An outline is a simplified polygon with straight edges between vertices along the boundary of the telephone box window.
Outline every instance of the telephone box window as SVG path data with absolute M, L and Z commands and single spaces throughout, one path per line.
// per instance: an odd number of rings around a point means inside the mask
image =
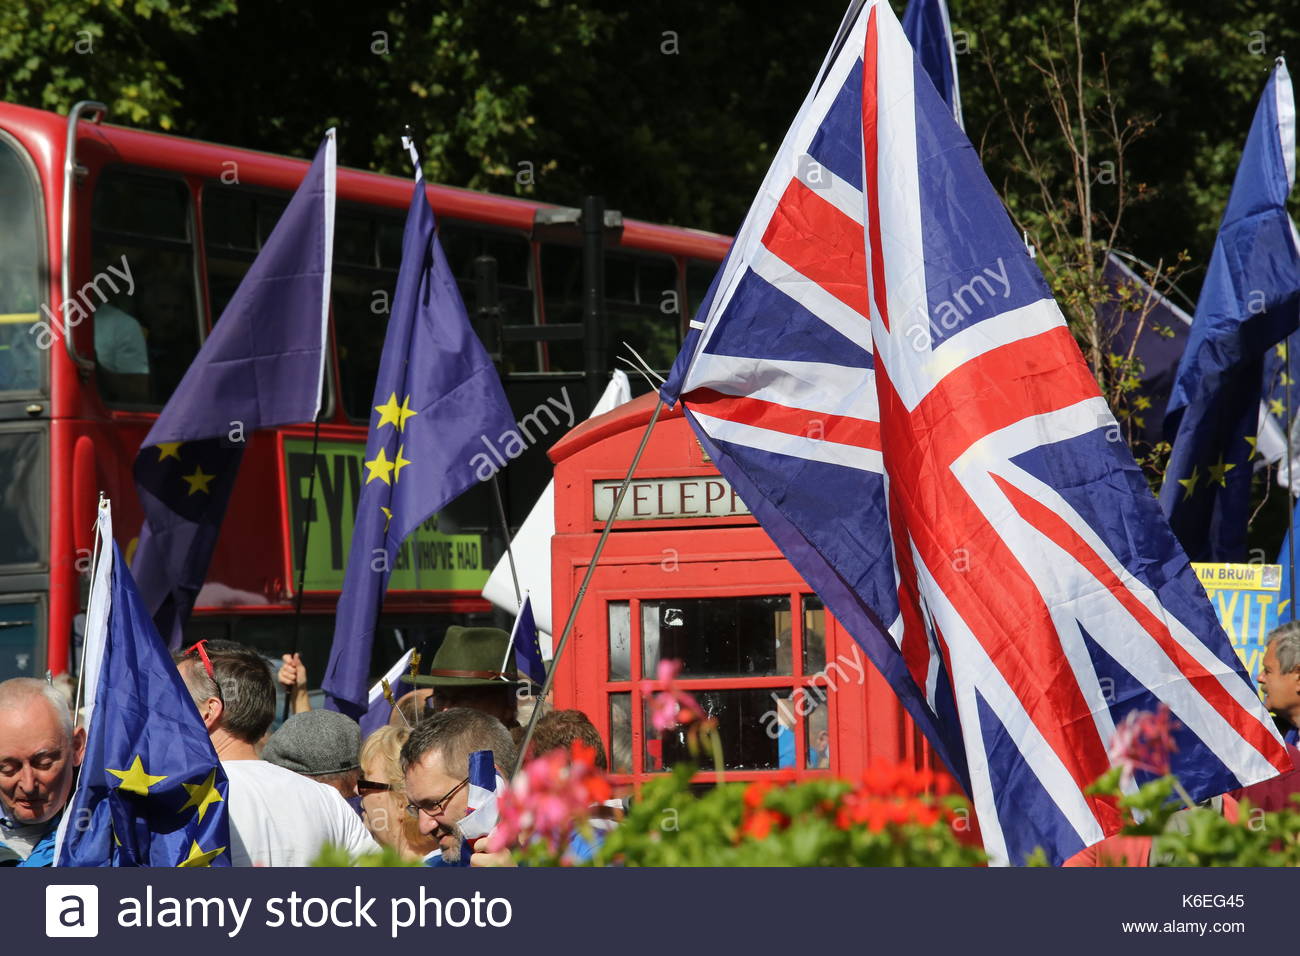
M 614 601 L 608 603 L 609 667 L 609 680 L 631 680 L 631 624 L 630 607 L 628 601 Z
M 610 740 L 609 765 L 612 773 L 631 773 L 633 769 L 632 704 L 630 693 L 614 693 L 609 695 L 610 709 Z
M 690 691 L 703 710 L 705 717 L 717 720 L 721 739 L 725 770 L 776 770 L 780 765 L 779 737 L 775 734 L 777 701 L 790 694 L 790 688 L 745 688 L 737 689 Z M 658 734 L 652 728 L 649 701 L 645 701 L 646 752 L 645 765 L 647 771 L 667 770 L 680 762 L 695 759 L 703 772 L 714 769 L 713 755 L 707 748 L 693 759 L 688 746 L 686 729 L 678 727 Z
M 826 666 L 825 634 L 826 636 L 825 610 L 823 602 L 815 595 L 804 595 L 802 599 L 803 611 L 803 654 L 804 660 L 803 673 L 810 674 L 821 672 Z
M 682 661 L 680 678 L 790 675 L 791 659 L 789 637 L 790 599 L 788 595 L 645 600 L 641 605 L 643 673 L 653 676 L 661 659 Z

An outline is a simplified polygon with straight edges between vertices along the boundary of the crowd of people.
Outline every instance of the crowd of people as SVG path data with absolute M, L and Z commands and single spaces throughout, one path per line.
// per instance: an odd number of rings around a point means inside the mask
M 469 812 L 469 760 L 474 751 L 491 750 L 498 774 L 509 780 L 523 733 L 519 720 L 519 683 L 512 669 L 501 671 L 510 636 L 499 629 L 451 627 L 428 672 L 408 679 L 419 686 L 396 701 L 389 722 L 362 739 L 359 723 L 336 711 L 311 709 L 306 695 L 293 693 L 307 683 L 300 658 L 288 655 L 279 674 L 296 712 L 272 733 L 276 701 L 275 677 L 264 656 L 236 642 L 209 640 L 174 656 L 179 674 L 193 701 L 226 776 L 232 866 L 308 866 L 329 846 L 356 860 L 387 847 L 406 860 L 430 865 L 510 866 L 516 861 L 511 848 L 488 852 L 486 836 L 475 840 L 465 854 L 459 824 Z M 0 683 L 0 865 L 48 866 L 53 864 L 55 836 L 86 751 L 86 729 L 78 725 L 66 693 L 45 680 L 17 678 Z M 528 752 L 536 756 L 581 741 L 595 751 L 597 766 L 608 769 L 604 745 L 593 723 L 578 710 L 546 712 L 537 722 Z M 602 821 L 617 821 L 622 806 L 602 807 Z
M 497 628 L 450 628 L 428 674 L 410 678 L 418 687 L 395 702 L 390 720 L 363 740 L 358 723 L 334 711 L 311 709 L 305 692 L 306 674 L 299 657 L 287 656 L 279 674 L 296 712 L 273 733 L 276 690 L 270 665 L 257 651 L 230 641 L 204 641 L 174 659 L 226 775 L 231 864 L 235 866 L 309 866 L 326 847 L 339 848 L 353 860 L 387 847 L 404 859 L 430 865 L 511 866 L 516 860 L 514 848 L 489 850 L 487 836 L 466 844 L 459 825 L 469 812 L 470 754 L 488 749 L 503 780 L 511 776 L 522 735 L 516 674 L 500 670 L 510 636 Z M 69 802 L 86 747 L 86 730 L 78 724 L 65 691 L 42 679 L 18 678 L 0 683 L 0 865 L 50 866 L 58 822 Z M 1271 634 L 1258 679 L 1264 702 L 1289 728 L 1285 735 L 1296 770 L 1224 798 L 1226 813 L 1240 799 L 1266 810 L 1281 809 L 1300 788 L 1300 622 L 1290 622 Z M 607 772 L 606 748 L 596 728 L 580 710 L 551 711 L 538 719 L 528 752 L 535 757 L 580 742 L 594 752 L 596 767 Z M 1119 838 L 1086 849 L 1072 865 L 1095 865 L 1104 861 L 1143 865 L 1151 860 L 1150 838 Z M 575 840 L 574 862 L 590 858 L 604 832 L 620 820 L 623 806 L 617 799 L 594 810 L 596 840 Z

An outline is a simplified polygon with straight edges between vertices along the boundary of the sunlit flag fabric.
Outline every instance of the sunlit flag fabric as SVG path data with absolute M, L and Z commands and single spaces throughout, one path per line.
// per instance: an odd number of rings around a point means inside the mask
M 1275 775 L 1289 763 L 1276 732 L 1135 464 L 1055 303 L 981 168 L 975 152 L 924 75 L 886 2 L 853 6 L 695 320 L 661 396 L 680 400 L 701 444 L 789 560 L 864 649 L 971 795 L 987 850 L 994 861 L 1019 863 L 1038 846 L 1056 863 L 1118 829 L 1117 810 L 1084 790 L 1110 766 L 1106 750 L 1115 727 L 1128 713 L 1168 703 L 1180 725 L 1173 769 L 1197 799 Z
M 1300 488 L 1300 410 L 1297 406 L 1300 396 L 1300 331 L 1275 345 L 1265 353 L 1264 360 L 1258 436 L 1256 449 L 1262 462 L 1277 465 L 1276 477 L 1279 484 L 1292 489 Z
M 373 414 L 365 454 L 365 474 L 336 620 L 334 639 L 323 683 L 328 705 L 358 719 L 364 712 L 376 618 L 401 541 L 421 523 L 480 480 L 473 463 L 484 447 L 514 429 L 515 423 L 495 367 L 471 327 L 455 281 L 437 237 L 423 179 L 418 175 L 404 232 L 401 262 L 374 395 Z
M 1179 366 L 1165 420 L 1165 434 L 1173 445 L 1159 500 L 1176 534 L 1194 561 L 1244 561 L 1247 556 L 1246 535 L 1265 355 L 1297 329 L 1300 300 L 1300 247 L 1285 206 L 1295 180 L 1295 112 L 1291 81 L 1284 62 L 1279 58 L 1257 106 L 1198 301 L 1188 344 Z
M 100 545 L 87 616 L 87 747 L 78 782 L 61 825 L 55 864 L 59 866 L 230 866 L 226 778 L 197 709 L 155 627 L 112 535 L 111 516 L 106 502 L 100 507 Z
M 525 596 L 524 602 L 518 613 L 511 635 L 511 641 L 519 674 L 528 678 L 538 685 L 545 684 L 547 673 L 543 662 L 537 627 L 534 618 L 530 596 Z
M 957 124 L 963 126 L 955 44 L 946 0 L 909 0 L 902 21 L 903 30 L 914 49 L 920 63 L 951 111 Z
M 237 474 L 245 441 L 259 428 L 313 421 L 318 413 L 323 381 L 333 239 L 336 167 L 334 130 L 328 131 L 301 184 L 143 443 L 134 464 L 134 477 L 145 518 L 132 567 L 143 596 L 165 641 L 175 650 L 206 575 Z
M 463 838 L 461 862 L 467 865 L 474 841 L 491 833 L 499 820 L 498 803 L 499 794 L 506 788 L 504 777 L 497 773 L 492 750 L 481 750 L 470 753 L 468 768 L 467 812 L 458 825 Z

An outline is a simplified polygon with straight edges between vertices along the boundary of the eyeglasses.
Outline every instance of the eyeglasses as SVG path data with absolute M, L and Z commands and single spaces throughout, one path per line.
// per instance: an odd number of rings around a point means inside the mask
M 363 778 L 358 780 L 357 785 L 358 793 L 363 796 L 371 793 L 395 791 L 398 788 L 390 784 L 368 780 Z
M 444 810 L 446 805 L 457 793 L 468 785 L 470 779 L 466 777 L 454 788 L 441 798 L 426 806 L 418 806 L 412 803 L 406 804 L 406 811 L 409 816 L 417 818 L 422 814 L 426 815 L 432 819 Z

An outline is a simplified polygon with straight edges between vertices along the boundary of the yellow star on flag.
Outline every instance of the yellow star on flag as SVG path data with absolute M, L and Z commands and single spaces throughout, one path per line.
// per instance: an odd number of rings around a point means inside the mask
M 216 476 L 204 473 L 201 467 L 196 467 L 195 473 L 182 476 L 183 480 L 189 484 L 189 489 L 188 494 L 192 495 L 198 492 L 206 493 L 210 493 L 209 485 Z
M 168 778 L 149 774 L 143 769 L 141 755 L 136 755 L 130 767 L 125 771 L 106 768 L 107 772 L 113 774 L 121 779 L 118 789 L 135 793 L 144 796 L 148 796 L 150 787 Z
M 399 445 L 394 466 L 393 480 L 396 481 L 400 476 L 400 472 L 402 468 L 413 463 L 403 457 L 404 445 Z
M 1287 359 L 1287 344 L 1284 342 L 1278 344 L 1275 348 L 1276 353 L 1279 358 L 1283 360 Z
M 383 480 L 388 486 L 392 483 L 389 476 L 395 467 L 394 463 L 389 461 L 386 456 L 386 451 L 381 447 L 375 459 L 364 462 L 369 471 L 366 481 L 366 485 L 377 478 Z
M 1257 436 L 1244 436 L 1246 442 L 1249 446 L 1251 450 L 1248 457 L 1248 461 L 1252 460 L 1259 455 L 1257 448 Z
M 405 396 L 399 407 L 395 392 L 390 394 L 390 399 L 383 405 L 374 407 L 380 414 L 380 419 L 376 425 L 376 429 L 388 424 L 392 424 L 400 431 L 404 430 L 405 423 L 408 418 L 419 413 L 409 408 L 410 395 Z
M 1219 483 L 1222 487 L 1226 487 L 1226 473 L 1237 466 L 1233 463 L 1229 463 L 1225 464 L 1223 456 L 1221 454 L 1218 464 L 1209 466 L 1210 477 L 1210 481 Z
M 1285 412 L 1283 402 L 1279 399 L 1272 399 L 1269 403 L 1269 409 L 1271 413 L 1277 416 L 1283 416 Z
M 165 442 L 156 446 L 159 451 L 159 462 L 171 457 L 180 460 L 179 449 L 184 444 L 181 442 Z
M 1190 497 L 1193 493 L 1200 476 L 1198 467 L 1194 467 L 1188 478 L 1179 480 L 1179 484 L 1184 487 L 1187 497 Z
M 387 532 L 392 518 L 392 511 L 388 508 L 380 505 L 380 510 L 385 516 L 385 526 L 384 531 Z
M 1284 386 L 1289 386 L 1294 384 L 1294 380 L 1283 370 L 1278 383 Z
M 223 852 L 227 847 L 220 847 L 210 851 L 203 851 L 197 841 L 193 841 L 188 857 L 177 866 L 183 868 L 210 867 L 213 860 Z
M 203 783 L 194 785 L 190 784 L 182 784 L 189 795 L 188 801 L 180 808 L 180 813 L 191 807 L 196 807 L 198 820 L 201 823 L 209 805 L 218 802 L 222 802 L 223 798 L 215 786 L 215 767 L 209 774 Z

